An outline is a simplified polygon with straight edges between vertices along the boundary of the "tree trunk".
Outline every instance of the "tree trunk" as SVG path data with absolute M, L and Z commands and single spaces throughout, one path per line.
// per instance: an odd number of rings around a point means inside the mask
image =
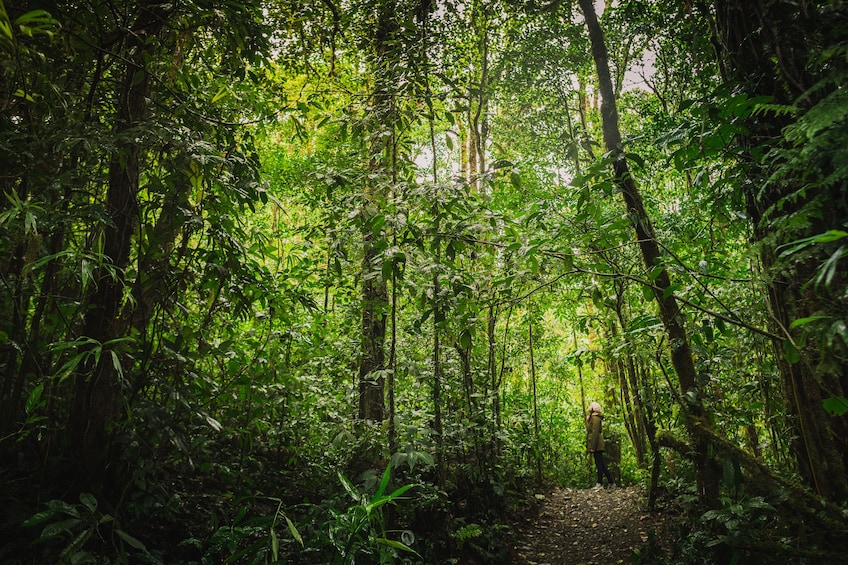
M 710 506 L 718 500 L 718 475 L 715 463 L 711 458 L 707 441 L 703 435 L 694 433 L 694 428 L 701 426 L 709 427 L 709 420 L 701 401 L 696 372 L 682 313 L 670 289 L 671 283 L 649 218 L 623 152 L 615 97 L 609 71 L 607 51 L 603 34 L 597 18 L 592 0 L 580 0 L 580 5 L 586 20 L 599 81 L 599 89 L 602 99 L 601 106 L 602 128 L 606 149 L 613 157 L 613 167 L 615 182 L 621 191 L 630 218 L 632 223 L 647 272 L 654 282 L 653 291 L 669 343 L 672 364 L 677 374 L 687 417 L 686 422 L 696 454 L 694 459 L 700 492 L 705 502 Z
M 497 389 L 496 360 L 495 317 L 494 306 L 490 304 L 487 310 L 487 366 L 489 395 L 492 408 L 492 431 L 493 435 L 497 432 L 496 419 L 496 413 L 498 410 L 497 399 L 498 393 Z
M 637 397 L 644 418 L 645 432 L 651 452 L 651 474 L 648 497 L 648 508 L 653 510 L 658 496 L 658 486 L 661 467 L 661 456 L 657 439 L 657 425 L 652 400 L 644 398 L 652 391 L 648 376 L 648 372 L 644 364 L 634 365 L 635 376 L 639 384 L 637 388 Z
M 112 431 L 119 419 L 122 397 L 122 381 L 117 367 L 122 355 L 108 342 L 126 336 L 127 323 L 120 316 L 124 287 L 123 272 L 128 263 L 138 216 L 139 171 L 141 148 L 130 132 L 142 122 L 147 112 L 147 100 L 150 89 L 150 77 L 146 69 L 146 61 L 155 59 L 155 38 L 164 25 L 166 14 L 158 4 L 148 8 L 144 6 L 126 40 L 133 43 L 135 53 L 125 65 L 124 74 L 118 95 L 115 134 L 117 145 L 109 163 L 108 186 L 105 209 L 111 223 L 104 228 L 103 256 L 111 268 L 101 268 L 95 278 L 95 291 L 89 302 L 84 324 L 84 335 L 97 341 L 103 348 L 98 361 L 86 364 L 75 376 L 72 408 L 68 425 L 73 452 L 83 489 L 103 487 L 110 466 Z
M 441 263 L 441 241 L 437 234 L 435 238 L 436 254 L 436 267 L 433 274 L 433 374 L 432 397 L 434 414 L 433 427 L 436 443 L 436 465 L 437 481 L 440 488 L 444 487 L 446 473 L 444 451 L 444 439 L 442 419 L 442 381 L 441 342 L 440 338 L 441 330 L 440 326 L 443 320 L 441 297 L 441 288 L 438 267 Z M 438 204 L 434 204 L 434 215 L 436 219 L 436 233 L 439 234 L 439 215 Z
M 536 476 L 537 484 L 542 485 L 542 465 L 540 449 L 540 429 L 538 409 L 537 383 L 535 366 L 534 351 L 533 328 L 532 320 L 528 327 L 529 341 L 529 349 L 532 389 L 533 411 L 534 436 L 533 449 L 536 466 Z
M 363 280 L 361 292 L 362 301 L 361 324 L 362 347 L 359 371 L 359 419 L 380 423 L 385 416 L 384 386 L 386 365 L 385 358 L 385 340 L 389 308 L 387 287 L 382 275 L 382 256 L 376 244 L 382 234 L 375 232 L 372 221 L 381 213 L 388 191 L 387 186 L 390 181 L 394 147 L 396 111 L 393 89 L 393 70 L 395 66 L 391 58 L 394 52 L 397 32 L 396 7 L 394 0 L 383 0 L 377 7 L 377 27 L 374 39 L 375 67 L 375 81 L 371 104 L 372 113 L 368 118 L 371 137 L 371 176 L 366 181 L 362 231 L 363 235 L 363 255 L 362 266 Z
M 848 418 L 828 416 L 822 404 L 826 398 L 848 396 L 848 360 L 828 344 L 831 327 L 807 334 L 805 328 L 790 330 L 791 322 L 815 316 L 844 321 L 848 315 L 841 289 L 846 288 L 844 269 L 834 277 L 832 289 L 811 284 L 820 265 L 831 256 L 824 246 L 816 247 L 802 259 L 782 260 L 778 255 L 782 245 L 834 229 L 845 229 L 844 181 L 826 184 L 807 175 L 823 177 L 840 164 L 830 161 L 827 145 L 818 144 L 824 149 L 797 175 L 774 179 L 774 170 L 784 159 L 767 161 L 755 158 L 782 143 L 783 131 L 835 87 L 839 79 L 826 73 L 845 73 L 845 59 L 833 58 L 825 65 L 809 65 L 818 54 L 844 42 L 844 8 L 840 19 L 839 8 L 820 2 L 798 4 L 779 0 L 750 2 L 743 0 L 715 0 L 714 4 L 717 53 L 727 81 L 749 96 L 768 96 L 777 104 L 796 105 L 796 112 L 773 115 L 758 115 L 746 121 L 747 134 L 738 138 L 750 161 L 745 196 L 765 276 L 773 333 L 784 337 L 773 344 L 782 381 L 782 390 L 791 433 L 791 447 L 798 470 L 806 483 L 822 497 L 840 501 L 848 500 Z M 786 219 L 806 218 L 804 225 L 786 228 Z M 785 354 L 798 345 L 800 361 Z M 828 135 L 822 129 L 804 143 L 816 143 L 816 135 Z M 818 91 L 807 92 L 818 84 Z
M 626 355 L 625 359 L 619 359 L 615 363 L 618 378 L 622 395 L 622 405 L 625 415 L 625 425 L 633 445 L 638 466 L 643 466 L 645 461 L 646 443 L 644 423 L 644 410 L 641 405 L 638 382 L 635 372 L 635 364 L 633 358 L 633 348 L 627 340 L 624 349 Z M 620 327 L 623 332 L 628 325 L 623 310 L 623 289 L 616 283 L 616 295 L 615 312 Z M 616 326 L 614 322 L 610 324 L 612 336 L 616 337 Z
M 386 317 L 388 304 L 387 288 L 381 277 L 381 272 L 376 263 L 380 262 L 380 254 L 375 248 L 373 242 L 369 241 L 373 236 L 366 236 L 366 247 L 363 259 L 362 311 L 361 318 L 362 350 L 359 369 L 359 419 L 380 422 L 384 417 L 384 373 L 386 368 L 384 347 L 387 323 Z

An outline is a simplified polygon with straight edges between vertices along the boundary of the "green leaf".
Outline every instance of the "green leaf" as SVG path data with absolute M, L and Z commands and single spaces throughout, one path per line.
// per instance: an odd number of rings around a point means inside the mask
M 113 367 L 119 379 L 123 381 L 123 371 L 121 362 L 117 352 L 113 350 L 108 350 L 111 357 Z
M 90 493 L 85 492 L 80 494 L 79 498 L 83 505 L 92 513 L 96 511 L 98 504 L 96 497 Z
M 406 545 L 400 542 L 386 538 L 376 538 L 376 541 L 380 543 L 400 550 L 409 552 L 413 553 L 417 555 L 417 553 Z
M 279 557 L 279 540 L 275 530 L 272 528 L 270 531 L 271 544 L 272 556 L 274 561 L 277 561 Z
M 813 237 L 813 241 L 817 243 L 825 243 L 835 241 L 843 238 L 848 237 L 848 232 L 843 231 L 839 230 L 830 230 L 824 233 Z
M 70 561 L 71 565 L 91 563 L 97 563 L 89 551 L 79 551 L 94 533 L 94 529 L 88 528 L 79 533 L 73 541 L 61 551 L 60 558 L 70 555 Z
M 799 318 L 790 323 L 789 329 L 793 329 L 807 324 L 819 320 L 829 318 L 825 316 L 813 316 L 811 317 Z
M 13 38 L 12 28 L 8 21 L 8 17 L 4 9 L 0 16 L 0 31 L 10 43 Z M 3 9 L 1 4 L 0 9 Z
M 22 89 L 16 89 L 14 93 L 13 92 L 13 96 L 20 98 L 22 98 L 29 102 L 35 102 L 34 98 L 28 93 L 26 92 Z
M 77 518 L 70 518 L 49 524 L 42 530 L 41 537 L 46 538 L 51 537 L 63 533 L 71 533 L 83 522 Z
M 787 361 L 792 364 L 796 363 L 800 361 L 801 357 L 800 353 L 793 343 L 788 339 L 783 341 L 784 357 Z
M 50 500 L 46 504 L 48 508 L 55 513 L 62 513 L 78 518 L 80 515 L 78 510 L 76 506 L 72 505 L 60 500 Z
M 25 405 L 25 412 L 28 416 L 36 408 L 42 406 L 41 398 L 43 391 L 44 383 L 39 383 L 30 393 L 27 398 Z
M 376 492 L 375 497 L 380 497 L 384 493 L 386 488 L 388 485 L 391 475 L 391 466 L 388 464 L 382 476 L 380 484 Z
M 625 153 L 625 156 L 628 161 L 631 161 L 640 168 L 644 168 L 645 164 L 645 160 L 639 155 L 635 153 Z
M 666 287 L 663 291 L 663 297 L 664 299 L 669 297 L 673 295 L 676 290 L 678 290 L 679 286 L 678 284 L 673 284 Z
M 217 420 L 211 416 L 205 413 L 201 414 L 208 425 L 218 432 L 222 431 L 223 427 L 221 423 Z
M 470 331 L 466 328 L 461 331 L 459 338 L 459 343 L 461 348 L 466 349 L 470 348 L 472 341 L 472 335 Z
M 360 493 L 357 490 L 353 485 L 341 472 L 337 472 L 337 475 L 342 485 L 347 492 L 355 501 L 359 501 L 361 497 Z
M 289 530 L 293 538 L 302 546 L 304 545 L 303 540 L 299 532 L 292 521 L 286 516 L 283 516 L 286 522 Z
M 388 495 L 388 498 L 393 500 L 399 497 L 406 492 L 417 485 L 413 484 L 408 484 L 403 486 L 402 486 L 394 491 Z
M 37 26 L 44 25 L 58 25 L 58 21 L 52 18 L 51 14 L 45 10 L 39 9 L 25 13 L 17 18 L 14 23 L 17 25 Z
M 660 265 L 655 265 L 650 271 L 649 275 L 651 282 L 655 282 L 664 269 L 664 266 Z
M 115 533 L 128 544 L 132 547 L 139 550 L 146 552 L 147 550 L 145 545 L 140 541 L 129 534 L 119 529 L 115 529 Z
M 831 397 L 823 400 L 823 405 L 826 411 L 832 416 L 841 416 L 848 413 L 848 398 L 841 396 L 836 397 Z
M 46 510 L 35 514 L 26 520 L 21 524 L 24 527 L 28 527 L 40 524 L 46 521 L 55 516 L 55 512 L 51 510 Z
M 824 282 L 825 288 L 829 288 L 833 278 L 836 273 L 837 263 L 845 253 L 846 246 L 842 245 L 835 251 L 821 267 L 816 278 L 816 286 Z
M 779 257 L 785 257 L 795 253 L 811 245 L 819 243 L 826 243 L 833 242 L 848 236 L 848 233 L 840 230 L 830 230 L 821 234 L 800 239 L 781 246 L 783 248 L 787 248 L 779 254 Z

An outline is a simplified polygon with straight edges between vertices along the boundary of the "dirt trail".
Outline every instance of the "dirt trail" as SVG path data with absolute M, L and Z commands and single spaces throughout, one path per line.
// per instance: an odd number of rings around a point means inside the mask
M 514 525 L 516 532 L 511 561 L 516 564 L 539 565 L 602 565 L 627 563 L 634 550 L 644 546 L 652 535 L 658 547 L 667 550 L 672 546 L 678 514 L 667 511 L 649 512 L 645 509 L 644 492 L 636 486 L 625 488 L 599 489 L 557 489 L 548 493 Z

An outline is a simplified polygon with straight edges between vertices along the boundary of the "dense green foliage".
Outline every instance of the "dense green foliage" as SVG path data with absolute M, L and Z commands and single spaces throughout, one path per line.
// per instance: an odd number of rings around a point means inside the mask
M 758 2 L 757 16 L 741 17 L 747 2 L 620 1 L 602 11 L 607 53 L 622 146 L 606 147 L 611 122 L 599 102 L 600 63 L 576 3 L 499 0 L 72 1 L 0 0 L 0 507 L 0 561 L 12 563 L 278 563 L 506 562 L 506 516 L 543 485 L 590 486 L 583 417 L 592 399 L 604 405 L 611 459 L 623 482 L 675 497 L 692 515 L 672 562 L 834 560 L 844 555 L 848 482 L 848 278 L 846 45 L 848 9 L 842 1 Z M 638 189 L 661 256 L 646 260 L 642 216 L 628 204 L 628 180 Z M 664 313 L 673 298 L 685 337 L 675 336 Z M 682 340 L 696 372 L 681 375 Z

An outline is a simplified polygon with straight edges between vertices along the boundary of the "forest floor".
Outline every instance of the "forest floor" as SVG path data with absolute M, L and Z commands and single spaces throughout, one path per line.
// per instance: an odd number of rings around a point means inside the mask
M 661 555 L 669 556 L 677 539 L 682 513 L 670 504 L 658 504 L 656 512 L 646 510 L 645 491 L 636 486 L 626 488 L 582 489 L 557 488 L 537 497 L 537 502 L 519 517 L 513 526 L 516 533 L 511 562 L 516 564 L 537 565 L 604 565 L 634 562 L 633 555 L 638 550 L 642 555 L 641 563 L 651 562 Z

